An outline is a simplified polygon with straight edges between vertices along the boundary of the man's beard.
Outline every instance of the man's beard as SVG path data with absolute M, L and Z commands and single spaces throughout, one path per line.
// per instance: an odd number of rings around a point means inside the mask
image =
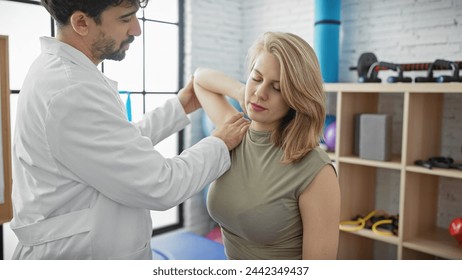
M 118 49 L 114 50 L 115 48 L 115 41 L 112 39 L 105 39 L 102 33 L 102 38 L 99 42 L 94 43 L 92 48 L 95 55 L 101 61 L 106 59 L 120 61 L 125 58 L 126 51 L 122 49 L 125 45 L 129 44 L 134 41 L 134 36 L 131 36 L 126 40 L 121 43 Z

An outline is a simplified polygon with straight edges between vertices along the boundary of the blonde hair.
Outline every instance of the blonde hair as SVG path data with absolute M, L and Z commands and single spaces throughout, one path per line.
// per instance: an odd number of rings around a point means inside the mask
M 298 36 L 290 33 L 274 32 L 265 32 L 253 45 L 249 50 L 247 60 L 249 73 L 253 68 L 260 52 L 266 51 L 274 55 L 280 63 L 280 81 L 282 98 L 290 108 L 288 113 L 281 122 L 276 130 L 272 132 L 271 140 L 273 144 L 283 149 L 282 163 L 292 163 L 302 160 L 313 148 L 317 147 L 323 136 L 323 129 L 325 117 L 325 95 L 322 77 L 316 54 L 309 44 Z

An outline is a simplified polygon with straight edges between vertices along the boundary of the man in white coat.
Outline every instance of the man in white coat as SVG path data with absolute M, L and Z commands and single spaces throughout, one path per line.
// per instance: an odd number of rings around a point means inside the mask
M 224 173 L 230 166 L 229 151 L 239 144 L 249 124 L 241 115 L 235 115 L 222 127 L 217 129 L 212 136 L 204 139 L 178 156 L 166 159 L 153 148 L 155 144 L 190 124 L 186 114 L 200 108 L 191 83 L 179 92 L 178 98 L 171 99 L 162 107 L 146 114 L 141 122 L 134 124 L 129 122 L 115 82 L 110 80 L 98 70 L 97 65 L 105 59 L 122 60 L 132 40 L 142 32 L 135 12 L 149 0 L 100 0 L 96 1 L 42 0 L 42 4 L 56 20 L 58 27 L 58 38 L 41 38 L 42 52 L 32 65 L 22 87 L 19 97 L 13 149 L 13 198 L 14 216 L 11 226 L 19 240 L 13 259 L 151 259 L 150 241 L 152 226 L 149 210 L 165 210 L 179 204 Z

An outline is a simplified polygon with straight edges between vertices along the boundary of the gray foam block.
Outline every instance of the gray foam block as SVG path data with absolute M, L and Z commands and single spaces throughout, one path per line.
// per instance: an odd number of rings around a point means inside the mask
M 392 125 L 392 120 L 390 115 L 382 114 L 361 114 L 359 122 L 360 123 L 359 138 L 359 157 L 364 159 L 384 161 L 387 161 L 391 159 L 391 147 Z

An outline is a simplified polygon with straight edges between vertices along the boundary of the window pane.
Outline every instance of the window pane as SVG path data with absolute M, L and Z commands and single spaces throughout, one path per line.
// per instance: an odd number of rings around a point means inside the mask
M 148 19 L 176 23 L 178 22 L 178 17 L 179 13 L 178 8 L 178 1 L 166 0 L 157 0 L 155 1 L 150 1 L 146 8 L 144 10 L 145 18 Z
M 49 14 L 42 6 L 8 1 L 0 1 L 0 34 L 9 36 L 9 57 L 10 79 L 10 88 L 18 91 L 21 87 L 30 65 L 40 52 L 39 36 L 51 36 L 51 20 Z
M 157 150 L 165 156 L 169 158 L 178 155 L 178 135 L 179 134 L 175 133 L 162 141 L 155 146 L 156 150 Z M 146 102 L 145 104 L 146 108 L 146 112 L 150 111 L 157 107 L 162 106 L 165 102 L 167 100 L 176 96 L 172 94 L 148 94 L 145 98 Z
M 146 22 L 145 25 L 146 66 L 146 71 L 146 92 L 178 92 L 179 63 L 178 57 L 179 52 L 178 27 L 174 25 L 161 24 L 153 22 Z
M 176 94 L 147 94 L 146 97 L 146 111 L 149 111 L 161 106 L 163 106 L 166 101 L 168 100 L 176 97 Z
M 174 224 L 179 223 L 179 207 L 174 207 L 170 209 L 165 211 L 151 211 L 152 225 L 153 223 L 153 230 L 161 228 L 166 226 L 170 226 Z
M 143 91 L 143 40 L 141 36 L 135 38 L 135 41 L 131 43 L 128 51 L 126 51 L 126 56 L 122 61 L 106 60 L 104 62 L 104 72 L 107 77 L 114 80 L 118 82 L 118 86 L 119 90 L 124 91 L 135 91 L 139 92 Z
M 179 134 L 175 133 L 162 141 L 155 146 L 155 149 L 161 153 L 165 157 L 170 158 L 178 155 L 178 135 Z M 149 94 L 145 96 L 146 102 L 146 112 L 150 111 L 156 108 L 161 106 L 169 99 L 174 97 L 174 94 Z M 131 94 L 130 97 L 132 108 L 131 106 L 132 116 L 132 121 L 136 122 L 141 120 L 143 115 L 143 102 L 141 94 Z M 127 96 L 126 94 L 121 94 L 121 97 L 125 105 L 126 104 Z
M 155 147 L 156 150 L 160 152 L 163 156 L 167 158 L 171 158 L 177 155 L 178 153 L 178 135 L 179 134 L 175 133 L 157 144 Z

